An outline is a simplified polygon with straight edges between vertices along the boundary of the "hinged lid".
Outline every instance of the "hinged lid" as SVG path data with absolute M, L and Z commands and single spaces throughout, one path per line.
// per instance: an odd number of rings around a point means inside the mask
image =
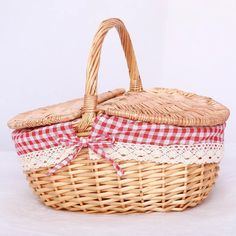
M 170 124 L 180 126 L 212 126 L 224 123 L 228 118 L 229 114 L 229 110 L 224 106 L 210 98 L 190 93 L 185 92 L 175 89 L 166 89 L 160 88 L 143 90 L 142 83 L 140 78 L 135 56 L 131 41 L 128 33 L 123 23 L 118 19 L 108 19 L 102 23 L 94 38 L 89 56 L 86 78 L 86 83 L 84 100 L 80 99 L 71 101 L 65 103 L 38 109 L 30 112 L 20 114 L 9 121 L 8 126 L 15 129 L 45 125 L 77 119 L 83 117 L 75 122 L 78 132 L 82 133 L 86 133 L 92 125 L 94 117 L 101 112 L 111 115 L 121 116 L 132 119 L 155 123 L 166 124 Z M 129 92 L 124 93 L 124 90 L 117 90 L 97 96 L 97 82 L 101 51 L 103 41 L 108 31 L 114 27 L 117 29 L 128 65 L 130 78 L 130 88 Z

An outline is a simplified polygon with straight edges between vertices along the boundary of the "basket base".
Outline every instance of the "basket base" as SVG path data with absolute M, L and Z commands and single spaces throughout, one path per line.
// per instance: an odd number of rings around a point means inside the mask
M 73 211 L 80 211 L 88 213 L 133 213 L 156 212 L 181 211 L 187 208 L 193 207 L 199 204 L 207 197 L 215 182 L 219 167 L 217 163 L 209 164 L 193 164 L 189 165 L 181 164 L 158 164 L 151 162 L 123 161 L 118 162 L 125 171 L 125 175 L 121 177 L 117 175 L 109 162 L 102 160 L 93 161 L 87 159 L 86 155 L 81 155 L 69 165 L 65 167 L 52 176 L 46 176 L 49 168 L 42 168 L 26 172 L 27 178 L 34 191 L 45 205 L 58 209 Z

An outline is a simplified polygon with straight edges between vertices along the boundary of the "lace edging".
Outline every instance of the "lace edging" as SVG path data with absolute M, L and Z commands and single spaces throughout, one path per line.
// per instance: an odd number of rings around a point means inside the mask
M 149 161 L 160 163 L 180 163 L 189 164 L 216 163 L 221 161 L 224 152 L 223 147 L 223 143 L 210 143 L 187 145 L 174 145 L 166 146 L 144 145 L 140 144 L 120 143 L 116 143 L 112 149 L 106 149 L 107 155 L 113 159 L 126 160 Z M 100 159 L 95 153 L 90 150 L 90 159 L 93 160 Z
M 189 164 L 218 163 L 222 159 L 224 151 L 223 148 L 223 143 L 209 143 L 189 145 L 172 145 L 168 146 L 146 145 L 141 144 L 121 143 L 115 143 L 114 147 L 110 149 L 105 149 L 106 154 L 113 159 L 122 160 L 129 160 L 144 161 L 160 163 L 173 163 L 171 164 L 180 163 Z M 20 156 L 20 161 L 24 170 L 36 169 L 42 167 L 48 167 L 56 164 L 62 161 L 65 157 L 74 152 L 74 147 L 67 148 L 62 146 L 58 146 L 40 151 L 33 152 Z M 89 155 L 91 160 L 95 160 L 100 159 L 93 151 L 89 150 Z

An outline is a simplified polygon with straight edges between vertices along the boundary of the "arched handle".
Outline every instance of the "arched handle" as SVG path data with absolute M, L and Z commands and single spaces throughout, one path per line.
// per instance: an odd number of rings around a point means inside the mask
M 130 79 L 130 91 L 137 92 L 143 90 L 135 55 L 131 40 L 128 32 L 124 24 L 121 20 L 115 18 L 111 18 L 102 22 L 93 40 L 92 47 L 89 55 L 87 68 L 86 75 L 86 82 L 84 100 L 83 113 L 81 121 L 77 125 L 78 131 L 85 131 L 91 123 L 96 115 L 95 113 L 97 104 L 97 86 L 98 72 L 100 63 L 101 51 L 103 42 L 106 35 L 111 28 L 115 27 L 118 32 L 120 39 L 125 55 L 129 71 Z

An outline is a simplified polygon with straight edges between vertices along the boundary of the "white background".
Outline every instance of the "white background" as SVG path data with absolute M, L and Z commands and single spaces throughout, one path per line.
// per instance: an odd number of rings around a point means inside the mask
M 0 152 L 0 201 L 0 235 L 94 235 L 127 235 L 227 235 L 236 235 L 235 223 L 236 217 L 235 199 L 236 195 L 235 185 L 236 179 L 235 169 L 236 115 L 236 0 L 230 0 L 184 0 L 121 0 L 117 1 L 105 0 L 94 1 L 64 0 L 19 0 L 0 0 Z M 85 73 L 88 53 L 93 36 L 100 22 L 108 17 L 119 17 L 124 21 L 131 35 L 135 50 L 144 87 L 172 87 L 212 97 L 230 108 L 231 113 L 226 132 L 226 154 L 223 161 L 219 179 L 215 189 L 206 202 L 200 206 L 182 213 L 158 214 L 127 216 L 95 216 L 66 212 L 56 212 L 39 204 L 24 181 L 10 137 L 10 131 L 6 126 L 7 119 L 20 112 L 82 96 L 84 91 Z M 116 32 L 112 31 L 105 41 L 99 77 L 99 92 L 120 87 L 128 88 L 129 80 L 125 61 Z
M 0 133 L 0 150 L 13 150 L 9 130 L 6 125 L 7 120 L 11 117 L 20 112 L 82 96 L 84 91 L 85 73 L 88 53 L 93 36 L 101 21 L 110 17 L 119 17 L 124 21 L 131 35 L 136 53 L 138 64 L 144 87 L 172 87 L 212 97 L 229 107 L 231 111 L 231 115 L 226 133 L 226 141 L 236 142 L 236 126 L 235 119 L 236 104 L 235 100 L 236 86 L 236 0 L 193 1 L 158 0 L 122 0 L 116 1 L 106 0 L 93 1 L 89 0 L 79 1 L 44 0 L 38 1 L 28 0 L 10 0 L 6 1 L 0 0 Z M 117 34 L 113 29 L 105 40 L 99 77 L 99 92 L 119 87 L 128 88 L 129 82 L 128 74 L 123 54 Z

